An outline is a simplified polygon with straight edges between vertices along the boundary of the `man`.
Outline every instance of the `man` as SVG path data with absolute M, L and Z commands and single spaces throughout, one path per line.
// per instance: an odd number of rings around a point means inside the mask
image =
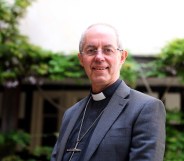
M 123 50 L 116 29 L 109 25 L 105 24 L 95 24 L 86 29 L 80 40 L 78 58 L 86 73 L 91 83 L 91 89 L 90 94 L 67 110 L 64 115 L 60 132 L 59 137 L 54 148 L 51 158 L 51 161 L 163 161 L 165 146 L 165 109 L 162 102 L 157 99 L 139 92 L 128 87 L 120 78 L 120 70 L 127 57 L 127 52 Z

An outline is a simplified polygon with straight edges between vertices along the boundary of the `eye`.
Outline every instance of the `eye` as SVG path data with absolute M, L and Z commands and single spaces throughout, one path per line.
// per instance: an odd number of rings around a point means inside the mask
M 115 51 L 111 48 L 107 48 L 103 49 L 103 52 L 107 55 L 113 54 L 114 52 Z
M 86 52 L 87 55 L 92 55 L 96 54 L 96 51 L 98 50 L 94 49 L 87 49 Z

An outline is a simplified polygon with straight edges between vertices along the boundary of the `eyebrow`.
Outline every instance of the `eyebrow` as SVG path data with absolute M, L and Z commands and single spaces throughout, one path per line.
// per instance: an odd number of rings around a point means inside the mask
M 104 46 L 102 46 L 106 48 L 107 47 L 115 47 L 113 45 L 109 44 Z
M 86 48 L 97 48 L 97 46 L 95 45 L 90 44 L 85 47 Z M 102 46 L 102 48 L 113 47 L 115 47 L 113 45 L 109 44 Z
M 97 46 L 93 45 L 90 44 L 85 47 L 86 48 L 97 48 L 95 47 Z

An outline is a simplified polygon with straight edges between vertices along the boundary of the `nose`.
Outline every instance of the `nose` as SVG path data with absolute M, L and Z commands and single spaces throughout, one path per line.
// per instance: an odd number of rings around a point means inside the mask
M 98 61 L 103 61 L 104 59 L 104 55 L 102 50 L 98 50 L 95 56 L 95 60 Z

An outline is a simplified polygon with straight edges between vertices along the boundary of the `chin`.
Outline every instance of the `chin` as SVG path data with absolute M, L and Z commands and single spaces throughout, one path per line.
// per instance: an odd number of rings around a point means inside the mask
M 99 77 L 101 78 L 93 78 L 92 81 L 93 84 L 106 84 L 107 82 L 107 78 L 103 77 Z

